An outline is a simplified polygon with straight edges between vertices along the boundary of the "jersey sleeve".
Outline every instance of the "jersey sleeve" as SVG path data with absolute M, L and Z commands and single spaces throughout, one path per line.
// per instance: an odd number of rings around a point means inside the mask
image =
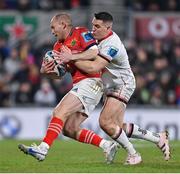
M 86 50 L 95 45 L 97 46 L 97 42 L 96 41 L 92 35 L 91 32 L 86 29 L 82 30 L 81 30 L 79 34 L 79 38 L 81 43 L 82 49 L 83 47 L 85 51 Z
M 98 55 L 103 58 L 107 60 L 109 62 L 113 60 L 114 58 L 115 60 L 116 55 L 117 55 L 119 50 L 116 46 L 112 45 L 107 45 L 103 47 L 102 45 L 102 47 L 99 51 L 99 54 Z

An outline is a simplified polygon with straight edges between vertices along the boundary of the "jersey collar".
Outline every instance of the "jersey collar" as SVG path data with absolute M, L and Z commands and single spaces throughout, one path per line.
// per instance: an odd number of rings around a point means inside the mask
M 111 30 L 105 37 L 100 40 L 98 40 L 99 43 L 112 35 L 113 35 L 113 32 Z
M 72 27 L 70 32 L 68 36 L 69 37 L 70 35 L 71 37 L 73 33 L 75 29 L 76 28 Z
M 64 43 L 67 39 L 68 38 L 71 37 L 75 29 L 76 28 L 72 27 L 67 37 L 66 38 L 66 39 L 62 40 L 64 41 L 59 41 L 57 42 Z

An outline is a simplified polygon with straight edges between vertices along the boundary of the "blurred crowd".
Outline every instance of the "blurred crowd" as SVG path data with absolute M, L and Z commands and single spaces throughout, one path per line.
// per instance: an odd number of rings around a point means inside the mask
M 0 39 L 0 106 L 3 107 L 28 105 L 47 106 L 53 106 L 72 88 L 71 77 L 68 73 L 63 80 L 51 80 L 41 76 L 39 72 L 41 64 L 42 58 L 46 51 L 52 48 L 52 44 L 44 44 L 37 48 L 33 48 L 33 44 L 26 40 L 20 41 L 17 47 L 10 48 L 6 39 L 2 37 Z M 139 42 L 135 40 L 129 40 L 125 42 L 126 47 L 128 52 L 131 65 L 136 77 L 137 87 L 135 92 L 130 102 L 132 104 L 144 104 L 154 106 L 163 106 L 167 105 L 174 106 L 180 106 L 180 39 L 177 38 L 171 42 L 167 42 L 160 40 L 144 41 Z
M 171 106 L 175 105 L 180 106 L 180 38 L 176 38 L 172 41 L 165 41 L 157 39 L 149 41 L 145 41 L 137 42 L 139 41 L 130 40 L 127 44 L 127 48 L 133 72 L 135 73 L 137 85 L 136 91 L 131 100 L 131 103 L 136 104 L 149 104 L 155 106 L 160 106 L 167 105 Z
M 145 12 L 150 11 L 156 12 L 163 11 L 180 11 L 180 0 L 165 0 L 167 1 L 161 0 L 125 0 L 124 3 L 127 8 L 137 11 L 147 11 Z
M 34 105 L 41 106 L 54 106 L 69 90 L 72 86 L 71 82 L 71 78 L 68 73 L 63 80 L 52 80 L 42 77 L 39 72 L 43 56 L 47 50 L 51 50 L 53 45 L 44 45 L 38 48 L 33 48 L 31 43 L 27 40 L 20 41 L 16 47 L 10 48 L 5 38 L 1 37 L 0 40 L 0 107 L 19 106 L 25 105 L 28 106 Z
M 52 45 L 48 42 L 35 48 L 32 40 L 24 39 L 20 40 L 15 46 L 10 46 L 7 38 L 0 36 L 0 107 L 25 106 L 53 106 L 58 103 L 63 96 L 70 90 L 72 86 L 70 73 L 68 74 L 61 80 L 56 80 L 48 79 L 40 75 L 39 72 L 43 56 L 47 51 L 52 49 Z M 130 100 L 130 104 L 135 105 L 141 104 L 160 107 L 168 105 L 169 106 L 180 106 L 180 38 L 177 37 L 170 41 L 156 39 L 147 41 L 140 41 L 131 39 L 124 42 L 128 53 L 131 66 L 136 78 L 137 86 L 135 92 Z M 76 7 L 84 7 L 90 5 L 91 0 L 10 0 L 0 0 L 0 11 L 15 9 L 21 11 L 27 11 L 32 9 L 39 10 L 70 9 Z M 176 11 L 180 10 L 180 0 L 168 0 L 165 2 L 162 0 L 125 0 L 125 5 L 127 8 L 138 11 Z
M 21 11 L 36 10 L 44 10 L 46 11 L 58 9 L 56 10 L 62 10 L 74 8 L 79 7 L 84 7 L 89 6 L 90 2 L 89 0 L 1 0 L 0 3 L 0 10 L 13 10 L 13 9 Z
M 22 11 L 27 11 L 32 9 L 43 10 L 65 9 L 69 9 L 79 7 L 86 7 L 90 5 L 91 4 L 91 0 L 1 0 L 0 3 L 0 8 L 1 10 L 12 9 L 16 9 Z M 165 0 L 167 1 L 161 0 L 124 0 L 124 5 L 128 8 L 132 9 L 136 11 L 179 11 L 180 9 L 180 0 Z M 102 3 L 104 2 L 102 1 L 101 1 Z

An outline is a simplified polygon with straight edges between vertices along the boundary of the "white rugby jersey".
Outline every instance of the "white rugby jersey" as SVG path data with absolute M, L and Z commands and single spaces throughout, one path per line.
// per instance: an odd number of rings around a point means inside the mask
M 118 36 L 115 32 L 111 32 L 108 36 L 108 37 L 102 40 L 98 45 L 99 51 L 99 55 L 105 59 L 109 61 L 109 63 L 106 67 L 102 74 L 102 76 L 103 82 L 108 83 L 109 83 L 110 86 L 114 84 L 111 83 L 121 84 L 120 79 L 128 83 L 129 80 L 132 79 L 134 80 L 134 76 L 132 71 L 131 70 L 129 62 L 127 53 L 125 48 L 123 44 Z

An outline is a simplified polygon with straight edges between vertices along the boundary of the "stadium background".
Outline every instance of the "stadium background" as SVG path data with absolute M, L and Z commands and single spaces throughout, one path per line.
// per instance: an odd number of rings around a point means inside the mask
M 39 73 L 42 58 L 46 51 L 51 50 L 55 39 L 51 34 L 49 23 L 52 16 L 57 13 L 63 12 L 67 12 L 71 14 L 74 26 L 86 26 L 91 30 L 91 22 L 94 12 L 107 11 L 113 15 L 114 19 L 114 31 L 118 34 L 125 45 L 129 56 L 130 63 L 135 74 L 137 83 L 137 88 L 128 106 L 126 114 L 126 120 L 134 122 L 144 128 L 157 132 L 169 129 L 171 140 L 180 140 L 180 11 L 180 1 L 178 0 L 147 0 L 110 0 L 9 0 L 1 0 L 0 3 L 0 144 L 5 140 L 14 139 L 19 141 L 36 139 L 40 140 L 45 133 L 50 116 L 53 108 L 60 100 L 72 87 L 70 75 L 68 73 L 62 81 L 56 80 L 52 80 L 42 77 Z M 94 130 L 101 135 L 107 137 L 98 127 L 98 117 L 102 104 L 102 100 L 97 109 L 95 110 L 90 119 L 85 122 L 83 126 Z

